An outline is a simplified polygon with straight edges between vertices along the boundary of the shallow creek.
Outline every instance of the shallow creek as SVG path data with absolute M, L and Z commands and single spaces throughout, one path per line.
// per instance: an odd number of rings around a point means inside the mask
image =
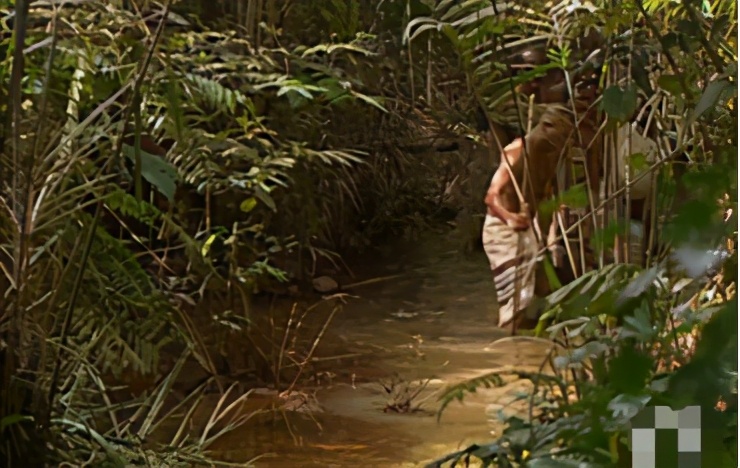
M 437 422 L 438 394 L 446 386 L 506 366 L 535 369 L 540 365 L 547 351 L 547 345 L 522 339 L 510 340 L 507 331 L 496 328 L 494 320 L 495 300 L 487 261 L 482 251 L 464 254 L 449 233 L 437 233 L 422 241 L 388 250 L 367 260 L 373 266 L 362 270 L 362 277 L 399 276 L 347 290 L 353 296 L 336 316 L 315 354 L 324 377 L 310 389 L 302 385 L 299 390 L 313 395 L 313 411 L 284 411 L 257 416 L 235 431 L 221 438 L 212 448 L 222 459 L 242 462 L 262 453 L 268 455 L 254 462 L 257 467 L 403 467 L 419 466 L 470 444 L 489 441 L 502 429 L 495 413 L 528 387 L 525 382 L 513 382 L 501 388 L 479 390 L 461 403 L 451 403 Z M 403 396 L 405 389 L 413 390 L 426 379 L 429 383 L 412 403 L 421 403 L 421 410 L 406 414 L 384 410 L 392 400 L 381 384 L 395 385 L 394 391 Z M 524 404 L 518 403 L 508 411 L 524 411 Z M 252 399 L 267 398 L 256 393 Z M 350 355 L 344 359 L 332 359 L 341 355 Z

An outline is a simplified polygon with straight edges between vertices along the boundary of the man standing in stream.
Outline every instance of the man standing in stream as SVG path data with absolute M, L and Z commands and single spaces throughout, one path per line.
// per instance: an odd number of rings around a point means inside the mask
M 570 99 L 563 69 L 550 69 L 545 76 L 519 88 L 521 94 L 534 96 L 535 103 L 547 105 L 535 128 L 523 138 L 517 138 L 503 149 L 500 163 L 493 177 L 485 199 L 487 210 L 482 236 L 484 248 L 492 269 L 499 307 L 499 327 L 511 325 L 513 334 L 519 326 L 530 326 L 539 318 L 533 303 L 534 296 L 544 296 L 549 292 L 547 281 L 541 269 L 541 258 L 536 254 L 546 245 L 550 245 L 556 231 L 552 229 L 553 219 L 545 219 L 538 211 L 539 204 L 551 197 L 557 185 L 556 180 L 557 173 L 573 148 L 581 148 L 586 156 L 588 177 L 592 196 L 598 195 L 598 147 L 595 142 L 598 128 L 592 104 L 595 100 L 597 84 L 592 77 L 574 85 L 574 97 Z M 545 55 L 527 52 L 524 59 L 534 66 L 541 62 Z

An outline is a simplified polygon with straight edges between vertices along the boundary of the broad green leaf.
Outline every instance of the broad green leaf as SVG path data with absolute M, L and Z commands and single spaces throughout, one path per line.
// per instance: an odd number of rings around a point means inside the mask
M 701 199 L 694 199 L 683 203 L 678 212 L 667 224 L 663 234 L 665 238 L 676 243 L 683 243 L 694 239 L 708 242 L 713 235 L 711 231 L 719 227 L 721 219 L 715 203 L 709 200 Z M 704 239 L 696 239 L 697 234 L 702 232 Z
M 727 26 L 730 20 L 730 16 L 725 14 L 716 18 L 712 23 L 711 32 L 711 36 L 716 37 L 726 31 Z
M 633 62 L 631 67 L 632 73 L 632 77 L 637 86 L 648 96 L 652 95 L 654 92 L 648 73 L 646 55 L 640 52 L 633 54 L 632 58 Z
M 563 311 L 560 316 L 562 319 L 571 319 L 586 314 L 592 303 L 590 295 L 579 294 L 573 297 L 572 297 L 566 302 L 562 304 Z
M 328 101 L 334 100 L 348 94 L 346 89 L 340 83 L 336 78 L 324 78 L 326 79 L 319 80 L 317 84 L 321 87 L 326 89 L 325 96 Z
M 32 421 L 35 419 L 31 416 L 27 415 L 15 414 L 11 414 L 0 419 L 0 434 L 6 428 L 22 422 Z
M 561 332 L 564 328 L 569 327 L 577 327 L 579 328 L 588 323 L 591 319 L 587 317 L 580 317 L 575 319 L 567 320 L 554 324 L 545 330 L 552 334 L 554 338 L 556 334 Z
M 562 319 L 570 319 L 585 315 L 592 316 L 603 314 L 613 315 L 618 312 L 615 308 L 615 300 L 626 277 L 635 273 L 640 268 L 630 264 L 611 264 L 601 269 L 588 272 L 547 297 L 547 303 L 549 307 L 560 306 L 563 311 L 558 315 Z
M 593 301 L 598 301 L 608 297 L 612 306 L 616 305 L 616 298 L 629 279 L 642 269 L 638 266 L 633 264 L 622 264 L 622 268 L 616 268 L 606 273 L 603 282 L 593 296 Z
M 620 333 L 620 338 L 635 338 L 642 342 L 648 342 L 655 336 L 656 332 L 653 327 L 650 315 L 650 310 L 646 300 L 643 300 L 640 305 L 635 311 L 633 316 L 626 315 L 623 319 L 625 323 Z
M 608 409 L 612 411 L 613 415 L 616 419 L 625 421 L 631 419 L 644 409 L 651 398 L 649 395 L 636 395 L 620 394 L 608 403 Z
M 727 145 L 721 154 L 732 159 L 724 163 L 717 161 L 720 164 L 704 165 L 698 170 L 687 172 L 681 179 L 686 188 L 691 191 L 695 199 L 712 204 L 716 207 L 716 199 L 721 198 L 727 193 L 736 188 L 737 178 L 737 171 L 732 167 L 731 163 L 737 164 L 737 147 L 733 146 Z
M 203 246 L 201 250 L 201 253 L 204 257 L 207 256 L 211 246 L 218 236 L 218 234 L 212 234 L 206 241 Z
M 448 39 L 454 46 L 458 46 L 460 43 L 459 35 L 455 28 L 450 25 L 446 24 L 442 26 L 441 31 Z
M 490 444 L 484 445 L 480 447 L 476 450 L 472 452 L 473 455 L 481 459 L 489 458 L 497 454 L 501 449 L 500 444 Z
M 565 300 L 572 295 L 577 293 L 576 291 L 589 281 L 593 275 L 597 275 L 597 272 L 593 271 L 585 274 L 558 290 L 553 292 L 546 298 L 549 305 L 553 306 L 558 304 Z
M 431 18 L 417 18 L 409 22 L 404 32 L 403 39 L 404 44 L 411 42 L 421 34 L 426 31 L 436 30 L 440 31 L 445 24 Z M 416 24 L 420 24 L 412 33 L 410 32 Z
M 705 89 L 696 107 L 693 112 L 690 120 L 692 121 L 696 119 L 709 109 L 715 106 L 723 92 L 727 90 L 735 89 L 736 93 L 736 85 L 726 80 L 712 81 Z
M 555 198 L 542 202 L 538 208 L 544 217 L 548 217 L 558 209 L 561 204 L 575 209 L 587 207 L 589 202 L 585 184 L 576 184 L 556 196 Z
M 642 393 L 647 383 L 653 367 L 653 358 L 637 350 L 631 346 L 626 345 L 616 357 L 609 361 L 609 385 L 618 392 L 637 395 Z
M 141 150 L 141 166 L 142 176 L 171 202 L 174 200 L 175 194 L 177 187 L 177 172 L 174 166 L 173 166 L 163 158 Z M 132 161 L 135 161 L 135 151 L 133 146 L 123 144 L 123 153 Z
M 273 211 L 277 211 L 277 207 L 273 199 L 266 190 L 262 189 L 259 185 L 255 189 L 255 194 L 256 198 L 263 202 L 266 205 Z
M 597 229 L 592 237 L 591 242 L 594 249 L 599 252 L 613 248 L 616 237 L 621 233 L 625 233 L 627 226 L 623 221 L 612 221 L 603 229 Z
M 240 204 L 240 210 L 246 213 L 250 212 L 256 207 L 258 202 L 257 201 L 255 197 L 251 197 L 246 199 Z
M 570 365 L 583 363 L 585 360 L 598 357 L 608 351 L 608 347 L 606 344 L 599 341 L 590 341 L 582 346 L 572 350 L 567 356 L 559 356 L 554 359 L 555 367 L 562 368 Z M 582 325 L 585 327 L 587 323 Z
M 543 268 L 547 277 L 550 288 L 554 291 L 560 289 L 562 285 L 553 266 L 552 262 L 549 257 L 545 257 L 543 261 Z
M 697 346 L 695 356 L 700 359 L 707 359 L 714 360 L 718 363 L 722 361 L 718 359 L 728 349 L 732 347 L 737 347 L 738 336 L 737 331 L 738 322 L 737 305 L 736 297 L 729 302 L 713 315 L 703 330 L 702 336 Z
M 637 88 L 631 84 L 623 89 L 616 85 L 611 86 L 603 92 L 602 108 L 610 118 L 619 122 L 625 122 L 629 120 L 635 112 L 637 105 Z
M 694 39 L 696 39 L 702 35 L 703 33 L 701 24 L 696 22 L 685 19 L 681 19 L 677 24 L 676 29 L 683 34 Z
M 351 94 L 362 101 L 371 105 L 377 108 L 386 114 L 388 112 L 386 108 L 382 106 L 380 102 L 375 99 L 361 93 L 356 92 L 351 90 Z
M 601 316 L 603 315 L 609 317 L 619 316 L 622 309 L 616 307 L 619 289 L 608 284 L 606 279 L 599 289 L 604 292 L 602 292 L 594 296 L 594 297 L 589 304 L 586 313 L 591 317 Z M 624 278 L 620 274 L 618 280 Z M 621 281 L 617 284 L 621 286 Z
M 657 267 L 651 267 L 651 268 L 642 272 L 626 286 L 620 295 L 619 302 L 621 303 L 631 298 L 635 298 L 641 295 L 652 287 L 655 280 L 658 276 L 659 271 Z
M 682 278 L 675 283 L 672 288 L 671 291 L 672 294 L 677 294 L 684 290 L 687 286 L 691 285 L 694 281 L 694 279 L 692 278 Z
M 305 87 L 295 86 L 285 86 L 281 87 L 277 93 L 277 96 L 281 96 L 287 93 L 292 91 L 297 93 L 309 100 L 313 100 L 313 96 Z M 322 91 L 326 92 L 327 90 L 323 89 Z
M 659 77 L 657 81 L 659 86 L 673 96 L 680 97 L 683 91 L 681 80 L 680 76 L 667 74 Z
M 509 442 L 512 448 L 517 449 L 523 449 L 527 447 L 531 441 L 531 437 L 532 433 L 530 427 L 525 427 L 521 428 L 517 428 L 512 430 L 507 430 L 506 435 Z M 508 429 L 509 429 L 513 426 L 510 425 Z
M 670 376 L 664 376 L 662 377 L 656 378 L 651 382 L 649 387 L 651 391 L 658 393 L 662 393 L 667 391 L 669 384 L 670 380 Z

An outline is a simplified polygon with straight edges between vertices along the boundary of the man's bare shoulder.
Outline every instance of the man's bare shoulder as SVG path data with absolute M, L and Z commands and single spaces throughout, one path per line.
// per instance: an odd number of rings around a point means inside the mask
M 521 138 L 516 138 L 504 148 L 504 151 L 509 152 L 513 152 L 521 149 L 523 145 L 522 140 Z

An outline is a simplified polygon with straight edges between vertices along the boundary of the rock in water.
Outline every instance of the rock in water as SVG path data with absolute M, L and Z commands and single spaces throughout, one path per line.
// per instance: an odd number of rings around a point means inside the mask
M 313 286 L 316 291 L 320 293 L 330 293 L 335 291 L 339 289 L 339 285 L 336 280 L 328 276 L 322 276 L 317 278 L 313 279 Z

